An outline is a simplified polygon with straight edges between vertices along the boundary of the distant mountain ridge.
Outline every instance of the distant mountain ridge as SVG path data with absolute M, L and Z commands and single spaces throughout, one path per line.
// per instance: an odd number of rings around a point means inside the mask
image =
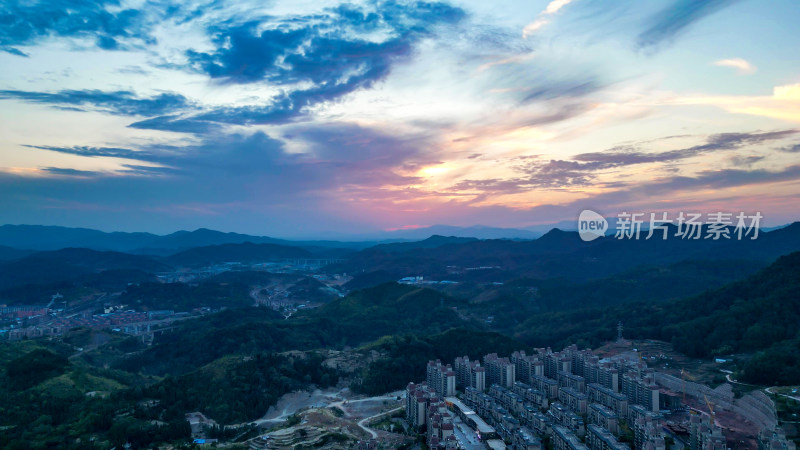
M 479 240 L 478 238 L 470 237 L 442 236 L 443 235 L 432 235 L 426 239 L 418 241 L 379 244 L 369 248 L 373 250 L 388 252 L 392 253 L 399 252 L 403 252 L 415 249 L 424 248 L 435 248 L 450 244 L 456 244 L 474 242 Z
M 505 239 L 528 240 L 537 239 L 546 231 L 554 226 L 541 226 L 534 229 L 490 227 L 477 225 L 464 227 L 445 225 L 433 225 L 431 226 L 390 231 L 375 237 L 381 239 L 398 239 L 419 240 L 438 235 L 463 238 L 492 239 Z
M 145 232 L 105 232 L 93 229 L 35 225 L 1 225 L 0 230 L 0 246 L 38 251 L 53 250 L 75 247 L 143 254 L 150 254 L 166 256 L 179 251 L 202 246 L 245 243 L 286 245 L 325 250 L 334 248 L 359 249 L 373 245 L 378 242 L 344 242 L 324 240 L 300 241 L 293 241 L 263 236 L 258 236 L 229 232 L 223 232 L 202 228 L 192 231 L 178 231 L 164 236 Z
M 0 287 L 16 286 L 30 283 L 37 284 L 44 284 L 69 280 L 109 270 L 130 270 L 150 273 L 171 270 L 169 265 L 146 256 L 110 251 L 100 251 L 83 248 L 67 248 L 59 250 L 40 252 L 10 261 L 0 262 Z
M 198 267 L 228 262 L 261 262 L 279 260 L 291 258 L 313 258 L 313 253 L 299 247 L 265 243 L 258 244 L 250 242 L 244 243 L 232 243 L 191 248 L 164 258 L 165 261 L 174 266 L 194 266 Z
M 541 236 L 541 232 L 518 229 L 477 226 L 465 227 L 438 225 L 423 228 L 356 235 L 341 235 L 341 240 L 319 239 L 284 239 L 231 232 L 224 232 L 202 228 L 191 231 L 183 230 L 164 235 L 145 232 L 105 232 L 93 229 L 38 225 L 7 225 L 0 225 L 0 260 L 13 258 L 4 256 L 7 251 L 1 247 L 38 251 L 75 247 L 165 256 L 179 251 L 201 246 L 244 243 L 289 245 L 305 248 L 315 253 L 327 252 L 331 249 L 358 250 L 376 245 L 423 240 L 435 235 L 477 239 L 535 239 Z
M 376 246 L 351 255 L 346 262 L 329 267 L 329 271 L 357 274 L 379 271 L 400 276 L 409 276 L 423 273 L 435 279 L 453 279 L 450 268 L 467 269 L 481 267 L 493 267 L 508 271 L 511 277 L 523 276 L 537 278 L 563 277 L 578 280 L 606 277 L 638 266 L 671 264 L 686 260 L 719 260 L 723 259 L 771 262 L 781 256 L 800 249 L 800 221 L 769 232 L 760 232 L 758 239 L 683 239 L 674 237 L 676 229 L 671 227 L 668 240 L 661 240 L 659 233 L 650 239 L 645 239 L 646 233 L 639 239 L 618 239 L 608 236 L 589 242 L 582 241 L 577 232 L 553 229 L 538 239 L 529 241 L 495 240 L 481 240 L 448 243 L 434 248 L 417 247 L 401 252 L 386 251 L 386 247 Z

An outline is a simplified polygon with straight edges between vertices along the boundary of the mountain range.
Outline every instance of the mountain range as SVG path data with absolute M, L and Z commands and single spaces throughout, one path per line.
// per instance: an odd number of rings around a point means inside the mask
M 78 247 L 143 254 L 164 255 L 195 247 L 249 242 L 259 244 L 274 244 L 298 246 L 320 254 L 331 248 L 357 250 L 384 243 L 416 241 L 436 235 L 483 239 L 535 239 L 541 236 L 546 229 L 540 232 L 521 229 L 482 227 L 461 227 L 438 225 L 421 228 L 391 231 L 366 235 L 341 235 L 342 240 L 292 240 L 230 232 L 223 232 L 202 228 L 191 231 L 178 231 L 165 235 L 142 232 L 105 232 L 92 229 L 37 225 L 15 225 L 8 224 L 0 226 L 0 259 L 9 259 L 20 256 L 16 253 L 20 250 L 56 250 L 69 247 Z

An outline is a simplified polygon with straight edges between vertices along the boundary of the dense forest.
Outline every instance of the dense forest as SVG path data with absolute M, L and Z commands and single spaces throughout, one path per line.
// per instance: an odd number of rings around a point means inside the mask
M 108 331 L 76 329 L 56 341 L 39 340 L 0 343 L 0 448 L 108 448 L 129 442 L 140 448 L 164 442 L 185 443 L 190 432 L 183 414 L 197 410 L 224 425 L 245 424 L 262 416 L 283 394 L 299 389 L 332 386 L 346 379 L 356 393 L 379 394 L 403 388 L 410 381 L 423 380 L 426 361 L 437 358 L 450 363 L 457 356 L 481 357 L 487 353 L 509 354 L 515 350 L 575 343 L 582 347 L 595 347 L 615 337 L 617 321 L 624 322 L 626 337 L 671 341 L 677 350 L 694 357 L 735 355 L 741 381 L 763 384 L 800 384 L 800 301 L 800 253 L 793 253 L 770 264 L 757 260 L 692 260 L 664 265 L 641 266 L 606 276 L 577 281 L 566 278 L 517 277 L 504 283 L 477 281 L 428 288 L 387 282 L 359 289 L 341 298 L 310 278 L 253 272 L 228 272 L 194 284 L 154 283 L 152 275 L 133 267 L 78 273 L 73 279 L 32 286 L 5 286 L 0 294 L 14 298 L 45 298 L 54 288 L 72 298 L 96 292 L 102 287 L 120 289 L 119 301 L 141 310 L 161 309 L 188 310 L 203 305 L 222 311 L 175 323 L 175 331 L 158 336 L 150 347 L 138 338 Z M 252 307 L 251 288 L 277 284 L 307 298 L 319 298 L 323 306 L 298 312 L 288 319 L 267 307 Z M 349 350 L 369 361 L 344 374 L 325 365 L 322 349 Z M 394 277 L 388 271 L 354 277 L 353 286 Z M 509 274 L 499 269 L 483 270 L 476 280 Z M 391 250 L 396 261 L 408 253 L 432 249 L 410 246 L 411 250 Z M 104 264 L 116 254 L 93 255 L 87 264 Z M 151 260 L 123 258 L 123 265 Z M 478 241 L 452 244 L 484 247 Z M 538 251 L 546 253 L 550 248 L 545 240 Z M 76 354 L 77 347 L 99 346 Z M 505 249 L 515 243 L 492 243 Z M 57 256 L 75 258 L 74 251 Z M 128 276 L 136 283 L 123 283 Z
M 232 283 L 216 283 L 207 281 L 197 285 L 190 285 L 182 283 L 145 283 L 129 286 L 118 301 L 138 310 L 159 310 L 190 311 L 198 307 L 221 308 L 237 308 L 249 306 L 254 302 L 250 297 L 248 286 L 244 284 Z
M 579 308 L 530 316 L 515 332 L 515 337 L 530 345 L 558 345 L 575 342 L 582 346 L 594 346 L 613 338 L 617 321 L 624 321 L 627 336 L 637 338 L 661 339 L 672 342 L 677 350 L 691 356 L 706 357 L 744 352 L 757 352 L 741 375 L 744 381 L 763 383 L 800 384 L 800 368 L 795 357 L 798 347 L 800 315 L 800 303 L 797 296 L 800 291 L 800 253 L 794 253 L 780 258 L 772 265 L 741 281 L 695 296 L 668 303 L 645 303 L 637 302 L 614 307 Z M 781 369 L 769 371 L 758 369 L 763 362 L 774 368 L 780 365 Z

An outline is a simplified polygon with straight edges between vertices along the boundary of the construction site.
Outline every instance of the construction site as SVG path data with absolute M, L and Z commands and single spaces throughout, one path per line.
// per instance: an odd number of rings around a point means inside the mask
M 737 382 L 732 376 L 733 360 L 719 358 L 711 361 L 692 358 L 674 351 L 671 344 L 659 341 L 647 340 L 643 341 L 628 341 L 625 346 L 617 342 L 599 349 L 598 353 L 610 358 L 624 358 L 644 361 L 655 370 L 655 380 L 659 387 L 663 413 L 666 419 L 666 428 L 680 441 L 688 442 L 693 420 L 719 427 L 727 440 L 726 448 L 735 449 L 759 448 L 759 433 L 763 430 L 775 430 L 779 428 L 778 412 L 769 389 Z M 790 438 L 797 437 L 794 425 L 781 421 L 780 425 Z

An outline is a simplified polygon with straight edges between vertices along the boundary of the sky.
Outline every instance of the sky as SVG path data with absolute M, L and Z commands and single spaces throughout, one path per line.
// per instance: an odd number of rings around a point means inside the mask
M 368 2 L 236 0 L 180 1 L 5 0 L 0 11 L 0 223 L 78 226 L 104 230 L 167 232 L 201 227 L 279 237 L 328 237 L 423 227 L 437 224 L 520 228 L 575 219 L 584 208 L 610 216 L 625 212 L 761 212 L 766 226 L 800 220 L 800 3 L 795 0 L 615 0 Z

